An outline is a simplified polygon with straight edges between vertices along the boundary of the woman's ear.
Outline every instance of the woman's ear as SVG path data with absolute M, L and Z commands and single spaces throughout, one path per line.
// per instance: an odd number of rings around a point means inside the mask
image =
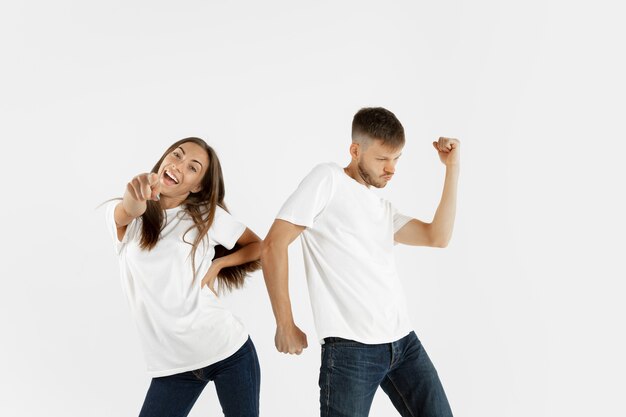
M 202 190 L 202 186 L 203 185 L 199 184 L 198 185 L 191 190 L 189 190 L 193 193 L 196 193 Z

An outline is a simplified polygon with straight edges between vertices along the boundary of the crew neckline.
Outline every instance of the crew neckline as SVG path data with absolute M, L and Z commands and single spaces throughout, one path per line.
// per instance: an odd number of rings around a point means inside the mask
M 182 210 L 182 204 L 178 205 L 178 206 L 166 209 L 162 209 L 165 211 L 169 213 L 171 213 L 177 211 Z
M 371 191 L 371 187 L 365 184 L 363 184 L 358 181 L 352 177 L 345 171 L 344 167 L 343 167 L 336 163 L 333 164 L 339 169 L 341 173 L 346 179 L 355 184 L 359 187 Z

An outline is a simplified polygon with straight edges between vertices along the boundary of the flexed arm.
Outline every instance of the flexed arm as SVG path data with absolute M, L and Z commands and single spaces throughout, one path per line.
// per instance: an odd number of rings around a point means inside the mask
M 261 251 L 261 240 L 253 231 L 246 227 L 244 231 L 237 241 L 235 247 L 232 252 L 227 255 L 214 258 L 210 266 L 201 283 L 201 287 L 206 286 L 217 295 L 214 285 L 220 273 L 223 269 L 252 262 L 259 260 Z
M 282 353 L 299 354 L 308 346 L 306 336 L 295 324 L 292 312 L 288 284 L 288 246 L 301 234 L 305 227 L 293 224 L 287 221 L 276 219 L 262 244 L 261 260 L 263 272 L 277 327 L 275 338 L 276 349 Z
M 439 247 L 446 247 L 451 239 L 456 213 L 457 187 L 460 169 L 460 142 L 456 139 L 441 137 L 437 142 L 433 142 L 433 146 L 437 151 L 441 161 L 446 167 L 446 175 L 441 200 L 431 223 L 426 223 L 414 218 L 394 234 L 394 238 L 396 242 L 409 245 Z

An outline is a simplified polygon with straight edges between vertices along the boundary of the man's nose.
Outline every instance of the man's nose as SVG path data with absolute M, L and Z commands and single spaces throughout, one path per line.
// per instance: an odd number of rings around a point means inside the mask
M 394 174 L 395 172 L 395 161 L 393 161 L 387 163 L 384 168 L 385 172 L 389 173 L 390 174 Z

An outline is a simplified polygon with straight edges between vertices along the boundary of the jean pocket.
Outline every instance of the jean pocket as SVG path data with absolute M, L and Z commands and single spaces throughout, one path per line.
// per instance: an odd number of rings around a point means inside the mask
M 353 340 L 337 337 L 325 338 L 325 344 L 321 346 L 329 345 L 327 346 L 345 347 L 349 348 L 350 347 L 367 347 L 368 345 Z

